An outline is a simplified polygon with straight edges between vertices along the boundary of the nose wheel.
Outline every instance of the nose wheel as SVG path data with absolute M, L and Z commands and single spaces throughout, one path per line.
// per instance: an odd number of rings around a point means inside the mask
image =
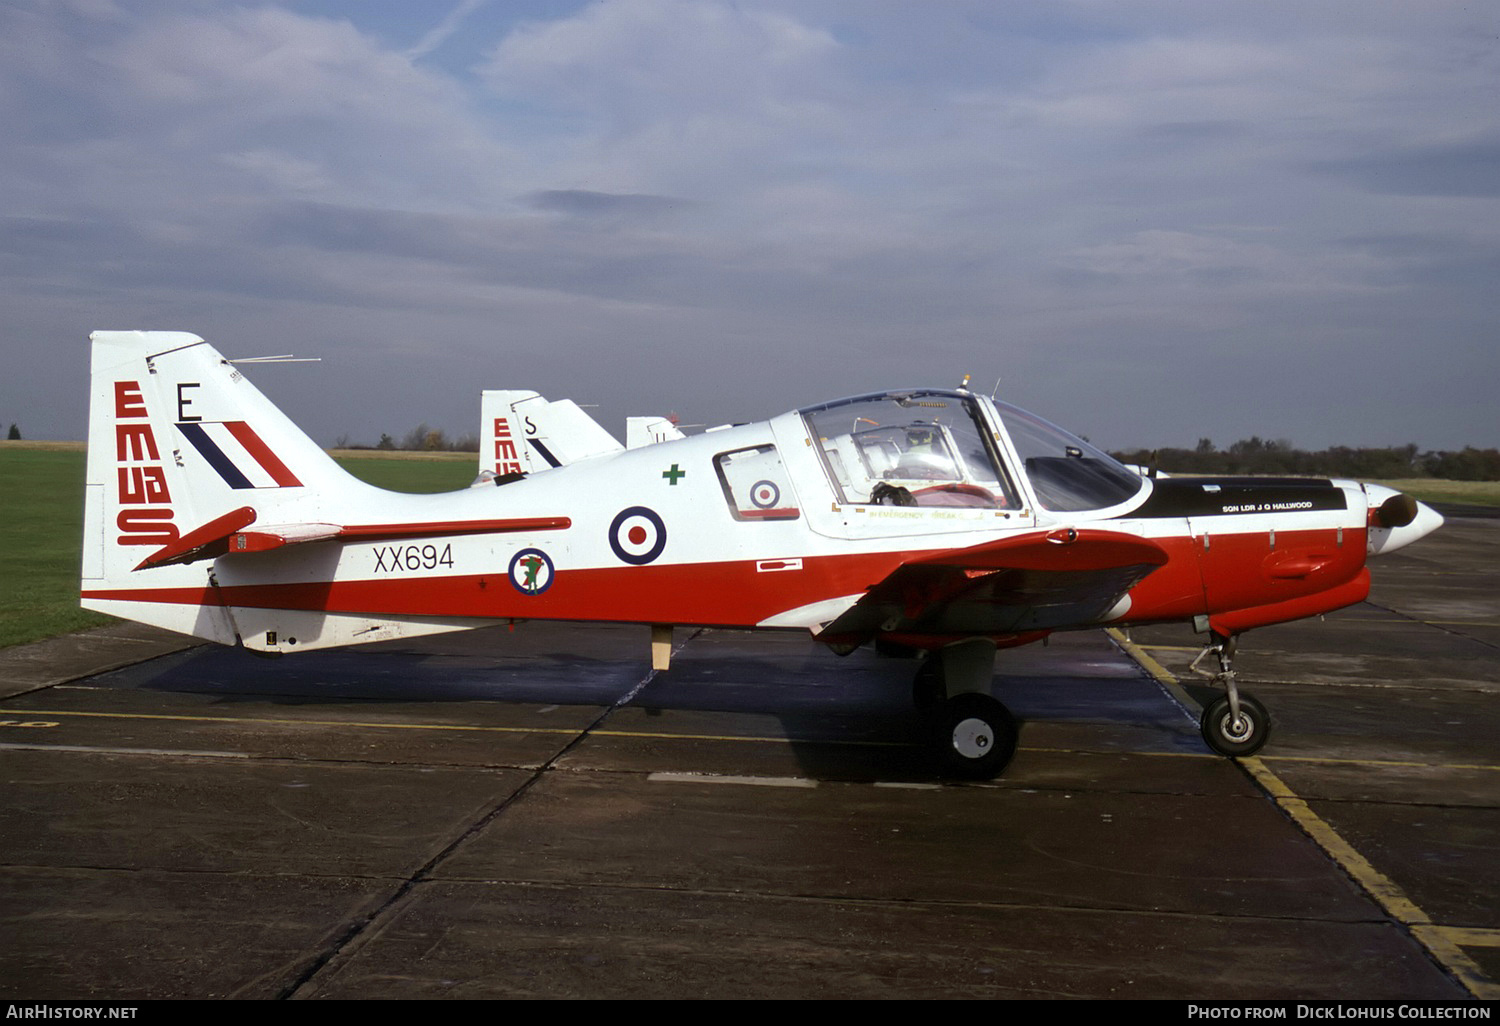
M 1260 750 L 1270 736 L 1270 718 L 1263 705 L 1249 693 L 1239 693 L 1238 698 L 1238 716 L 1232 709 L 1228 695 L 1221 696 L 1210 703 L 1203 713 L 1200 722 L 1200 731 L 1206 743 L 1217 752 L 1226 756 L 1249 756 Z
M 1271 727 L 1270 717 L 1264 706 L 1252 695 L 1238 690 L 1232 660 L 1238 638 L 1216 636 L 1215 642 L 1206 646 L 1190 666 L 1193 671 L 1223 686 L 1226 693 L 1208 704 L 1200 719 L 1200 734 L 1211 749 L 1223 755 L 1232 757 L 1252 755 L 1260 750 L 1269 738 Z M 1216 656 L 1220 667 L 1216 674 L 1200 669 L 1199 664 L 1210 655 Z

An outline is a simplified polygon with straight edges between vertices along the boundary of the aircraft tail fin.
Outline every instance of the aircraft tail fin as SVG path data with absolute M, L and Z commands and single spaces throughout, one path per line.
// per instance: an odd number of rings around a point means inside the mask
M 595 457 L 624 451 L 619 442 L 572 400 L 548 400 L 531 390 L 484 390 L 481 395 L 481 439 L 480 470 L 500 475 L 515 473 L 534 473 Z
M 627 448 L 632 449 L 686 437 L 670 418 L 656 416 L 635 416 L 627 418 Z
M 82 587 L 85 606 L 230 643 L 234 637 L 210 624 L 182 624 L 182 607 L 158 602 L 153 615 L 140 615 L 139 603 L 103 597 L 123 589 L 203 588 L 203 567 L 183 567 L 202 549 L 253 523 L 292 523 L 318 519 L 319 503 L 331 490 L 368 488 L 350 477 L 206 341 L 190 333 L 153 331 L 101 331 L 93 333 Z

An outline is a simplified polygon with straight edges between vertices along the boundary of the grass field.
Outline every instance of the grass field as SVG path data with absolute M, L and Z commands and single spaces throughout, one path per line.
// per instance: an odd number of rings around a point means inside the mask
M 478 473 L 478 456 L 474 453 L 414 453 L 394 455 L 373 450 L 335 450 L 330 454 L 351 474 L 377 486 L 396 491 L 427 493 L 447 491 L 467 487 Z
M 80 609 L 78 599 L 85 466 L 82 443 L 0 442 L 0 601 L 0 648 L 110 622 L 111 618 Z M 447 491 L 467 486 L 475 475 L 477 458 L 472 454 L 445 453 L 395 454 L 340 450 L 333 455 L 352 475 L 390 490 L 425 493 Z M 1418 479 L 1382 482 L 1427 501 L 1500 506 L 1500 482 L 1458 482 Z
M 85 469 L 83 443 L 0 442 L 0 603 L 0 648 L 112 622 L 112 618 L 81 609 L 78 603 Z M 475 454 L 370 455 L 360 452 L 334 454 L 339 463 L 357 477 L 390 490 L 426 493 L 467 487 L 478 471 Z
M 80 609 L 78 602 L 84 487 L 84 457 L 81 446 L 72 451 L 10 442 L 0 443 L 0 582 L 0 648 L 110 622 L 112 618 Z
M 1407 493 L 1420 500 L 1432 503 L 1450 503 L 1481 506 L 1500 506 L 1500 482 L 1474 481 L 1454 481 L 1434 479 L 1379 480 L 1379 483 Z

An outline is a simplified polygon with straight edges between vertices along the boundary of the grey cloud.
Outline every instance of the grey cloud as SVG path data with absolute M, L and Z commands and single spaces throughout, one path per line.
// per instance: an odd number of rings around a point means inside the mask
M 1138 134 L 1145 140 L 1182 144 L 1191 144 L 1203 142 L 1216 142 L 1243 136 L 1246 129 L 1242 123 L 1228 120 L 1202 120 L 1198 121 L 1175 121 L 1143 126 Z
M 1413 196 L 1500 197 L 1500 139 L 1481 139 L 1456 144 L 1410 148 L 1344 159 L 1312 162 L 1308 166 L 1317 172 L 1337 176 L 1375 193 Z
M 620 194 L 583 190 L 544 190 L 528 194 L 522 199 L 533 209 L 580 216 L 652 216 L 670 212 L 689 205 L 689 201 L 663 196 L 644 194 Z
M 114 248 L 138 242 L 139 234 L 121 225 L 101 221 L 56 217 L 2 216 L 0 220 L 0 251 L 23 257 L 35 257 L 49 252 L 66 253 L 78 247 Z
M 1493 246 L 1479 240 L 1466 240 L 1444 235 L 1415 234 L 1356 236 L 1339 240 L 1339 245 L 1346 249 L 1369 255 L 1383 264 L 1385 282 L 1409 286 L 1420 285 L 1448 290 L 1491 288 L 1500 277 L 1500 254 Z
M 317 337 L 348 396 L 375 394 L 400 374 L 399 410 L 315 392 L 293 418 L 361 433 L 435 418 L 477 379 L 647 408 L 676 406 L 689 420 L 740 418 L 885 385 L 1006 377 L 1007 394 L 1102 439 L 1161 444 L 1273 432 L 1305 444 L 1364 443 L 1389 430 L 1428 445 L 1493 444 L 1493 335 L 1500 119 L 1479 99 L 1494 92 L 1493 65 L 1455 62 L 1474 34 L 1457 4 L 1309 7 L 1226 3 L 1193 10 L 1141 0 L 1113 4 L 915 5 L 651 0 L 543 8 L 451 3 L 421 20 L 474 9 L 462 32 L 415 66 L 402 52 L 421 33 L 393 32 L 376 5 L 324 0 L 319 19 L 285 0 L 244 5 L 127 2 L 116 21 L 81 19 L 69 4 L 0 5 L 0 175 L 10 221 L 0 223 L 7 355 L 48 381 L 38 345 L 125 323 L 200 330 L 253 352 L 258 337 Z M 37 411 L 81 404 L 82 388 L 36 387 Z M 1413 401 L 1392 404 L 1396 381 Z

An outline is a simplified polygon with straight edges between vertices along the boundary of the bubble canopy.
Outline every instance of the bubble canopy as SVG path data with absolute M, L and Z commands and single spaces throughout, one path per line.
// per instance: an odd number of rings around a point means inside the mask
M 1015 406 L 983 400 L 966 391 L 908 390 L 862 395 L 801 410 L 828 475 L 843 503 L 1017 509 L 1025 505 L 997 433 L 1008 434 L 1041 506 L 1052 511 L 1078 511 L 1113 506 L 1132 498 L 1145 486 L 1141 478 L 1087 442 Z

